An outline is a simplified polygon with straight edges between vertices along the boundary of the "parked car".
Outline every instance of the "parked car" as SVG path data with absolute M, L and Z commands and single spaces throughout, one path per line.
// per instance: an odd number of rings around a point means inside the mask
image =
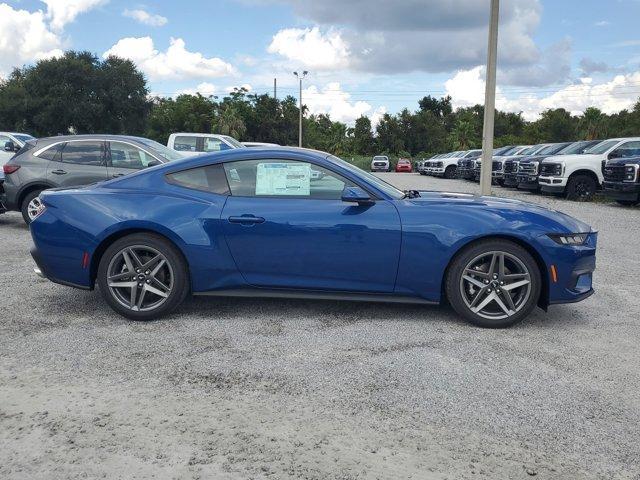
M 199 155 L 203 153 L 210 153 L 239 148 L 247 148 L 241 142 L 230 136 L 226 135 L 199 133 L 183 133 L 175 133 L 170 135 L 167 143 L 167 147 L 180 152 L 186 156 Z
M 125 175 L 150 166 L 184 158 L 183 155 L 157 142 L 145 138 L 114 135 L 71 135 L 28 140 L 18 154 L 3 166 L 5 176 L 4 193 L 1 203 L 9 210 L 20 211 L 28 225 L 40 206 L 39 196 L 42 191 L 49 188 L 81 186 Z
M 480 150 L 468 150 L 466 151 L 462 151 L 454 152 L 454 154 L 436 162 L 432 171 L 432 175 L 442 177 L 449 179 L 455 178 L 457 174 L 458 161 L 461 159 L 476 158 L 483 152 Z
M 562 142 L 560 143 L 555 143 L 543 149 L 535 155 L 522 157 L 519 161 L 518 170 L 516 175 L 517 183 L 517 188 L 536 192 L 540 190 L 538 182 L 539 170 L 540 162 L 547 158 L 552 158 L 560 154 L 561 151 L 571 145 L 573 142 Z
M 445 299 L 466 320 L 482 327 L 505 327 L 518 323 L 537 306 L 579 301 L 591 295 L 597 236 L 588 225 L 561 213 L 521 201 L 437 192 L 400 191 L 373 175 L 326 153 L 294 148 L 256 149 L 249 153 L 236 149 L 167 164 L 83 188 L 45 191 L 30 229 L 34 244 L 32 252 L 38 273 L 57 283 L 89 290 L 97 286 L 108 305 L 121 315 L 136 320 L 148 320 L 170 313 L 190 294 L 221 296 L 260 296 L 402 302 L 433 304 Z M 308 175 L 311 168 L 324 171 L 324 181 L 312 183 Z
M 395 172 L 399 173 L 402 172 L 406 172 L 411 173 L 412 171 L 412 164 L 410 160 L 401 158 L 396 162 Z
M 274 143 L 256 142 L 240 142 L 244 147 L 251 148 L 257 148 L 272 147 L 281 146 L 279 145 Z
M 388 157 L 383 155 L 374 156 L 371 162 L 371 172 L 377 171 L 391 172 L 390 162 Z
M 428 159 L 423 159 L 420 161 L 416 163 L 416 171 L 422 175 L 426 175 L 427 173 L 426 171 L 428 162 L 431 160 L 438 158 L 441 155 L 434 155 Z
M 520 159 L 530 156 L 537 155 L 542 150 L 551 145 L 552 144 L 537 144 L 523 151 L 516 157 L 506 158 L 503 165 L 503 173 L 501 186 L 512 188 L 516 188 L 518 184 L 517 175 L 519 163 Z
M 516 173 L 517 188 L 534 191 L 541 190 L 538 181 L 540 172 L 539 163 L 547 160 L 551 161 L 556 157 L 560 157 L 566 155 L 581 155 L 586 151 L 600 142 L 600 140 L 592 141 L 566 142 L 553 145 L 541 150 L 537 155 L 528 156 L 523 158 Z
M 479 182 L 480 178 L 482 161 L 482 157 L 480 156 L 474 160 L 473 167 L 473 171 L 470 179 L 474 180 L 475 182 Z M 492 158 L 506 156 L 516 148 L 518 148 L 514 146 L 508 146 L 495 150 Z
M 0 132 L 0 168 L 22 148 L 27 141 L 35 139 L 31 135 L 23 133 L 9 132 Z M 4 176 L 3 172 L 0 169 L 0 183 L 2 183 Z
M 640 157 L 632 157 L 630 158 L 621 158 L 608 161 L 603 172 L 604 179 L 603 186 L 605 195 L 622 205 L 629 206 L 640 204 Z
M 519 157 L 521 155 L 531 147 L 530 145 L 528 146 L 516 146 L 509 150 L 504 152 L 503 155 L 493 156 L 492 161 L 492 182 L 499 185 L 502 185 L 504 181 L 504 165 L 507 160 Z
M 572 200 L 591 200 L 604 181 L 603 172 L 608 160 L 640 156 L 640 137 L 606 139 L 580 155 L 565 155 L 560 157 L 542 161 L 540 175 L 538 179 L 542 192 L 561 194 Z

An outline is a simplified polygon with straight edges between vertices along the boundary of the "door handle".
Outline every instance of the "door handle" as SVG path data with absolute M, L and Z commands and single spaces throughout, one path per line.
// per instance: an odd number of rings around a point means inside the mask
M 262 217 L 258 217 L 251 215 L 245 215 L 241 216 L 230 216 L 227 220 L 231 223 L 237 223 L 245 225 L 250 225 L 264 223 L 265 219 Z
M 56 169 L 58 170 L 54 170 L 51 172 L 52 174 L 61 175 L 67 174 L 67 172 L 66 171 L 61 169 Z
M 114 178 L 123 176 L 126 174 L 120 173 L 115 173 L 117 174 L 113 174 L 112 177 Z

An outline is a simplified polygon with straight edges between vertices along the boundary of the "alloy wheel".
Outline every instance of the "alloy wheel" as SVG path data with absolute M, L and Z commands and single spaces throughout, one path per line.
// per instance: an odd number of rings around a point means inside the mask
M 27 213 L 30 221 L 33 221 L 37 216 L 40 211 L 42 204 L 39 198 L 40 197 L 34 197 L 28 204 L 27 209 Z
M 464 269 L 460 281 L 460 291 L 464 302 L 471 311 L 483 318 L 493 320 L 501 320 L 512 316 L 521 310 L 526 304 L 531 294 L 532 285 L 530 272 L 522 261 L 510 253 L 499 251 L 491 251 L 479 255 L 470 261 Z
M 124 307 L 133 311 L 148 311 L 156 309 L 166 302 L 174 287 L 174 275 L 172 267 L 165 256 L 157 250 L 151 247 L 143 245 L 133 245 L 122 249 L 112 257 L 107 269 L 107 285 L 112 296 Z

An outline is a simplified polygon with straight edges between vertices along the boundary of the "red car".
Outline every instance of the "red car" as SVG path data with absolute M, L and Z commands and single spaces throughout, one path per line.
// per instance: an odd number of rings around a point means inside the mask
M 407 172 L 411 173 L 412 171 L 412 165 L 410 160 L 406 159 L 399 159 L 397 163 L 395 168 L 395 172 Z

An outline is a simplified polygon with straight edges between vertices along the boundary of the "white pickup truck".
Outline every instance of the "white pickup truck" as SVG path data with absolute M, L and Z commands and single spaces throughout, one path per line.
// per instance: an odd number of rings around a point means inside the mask
M 564 155 L 543 160 L 540 165 L 540 174 L 538 181 L 543 192 L 564 194 L 569 200 L 590 200 L 601 186 L 604 180 L 603 173 L 604 166 L 608 160 L 636 156 L 640 156 L 640 137 L 630 137 L 605 140 L 580 155 Z
M 230 149 L 243 148 L 248 148 L 231 136 L 226 135 L 199 133 L 171 133 L 166 146 L 172 149 L 180 152 L 187 156 L 199 155 L 205 153 L 211 153 Z

